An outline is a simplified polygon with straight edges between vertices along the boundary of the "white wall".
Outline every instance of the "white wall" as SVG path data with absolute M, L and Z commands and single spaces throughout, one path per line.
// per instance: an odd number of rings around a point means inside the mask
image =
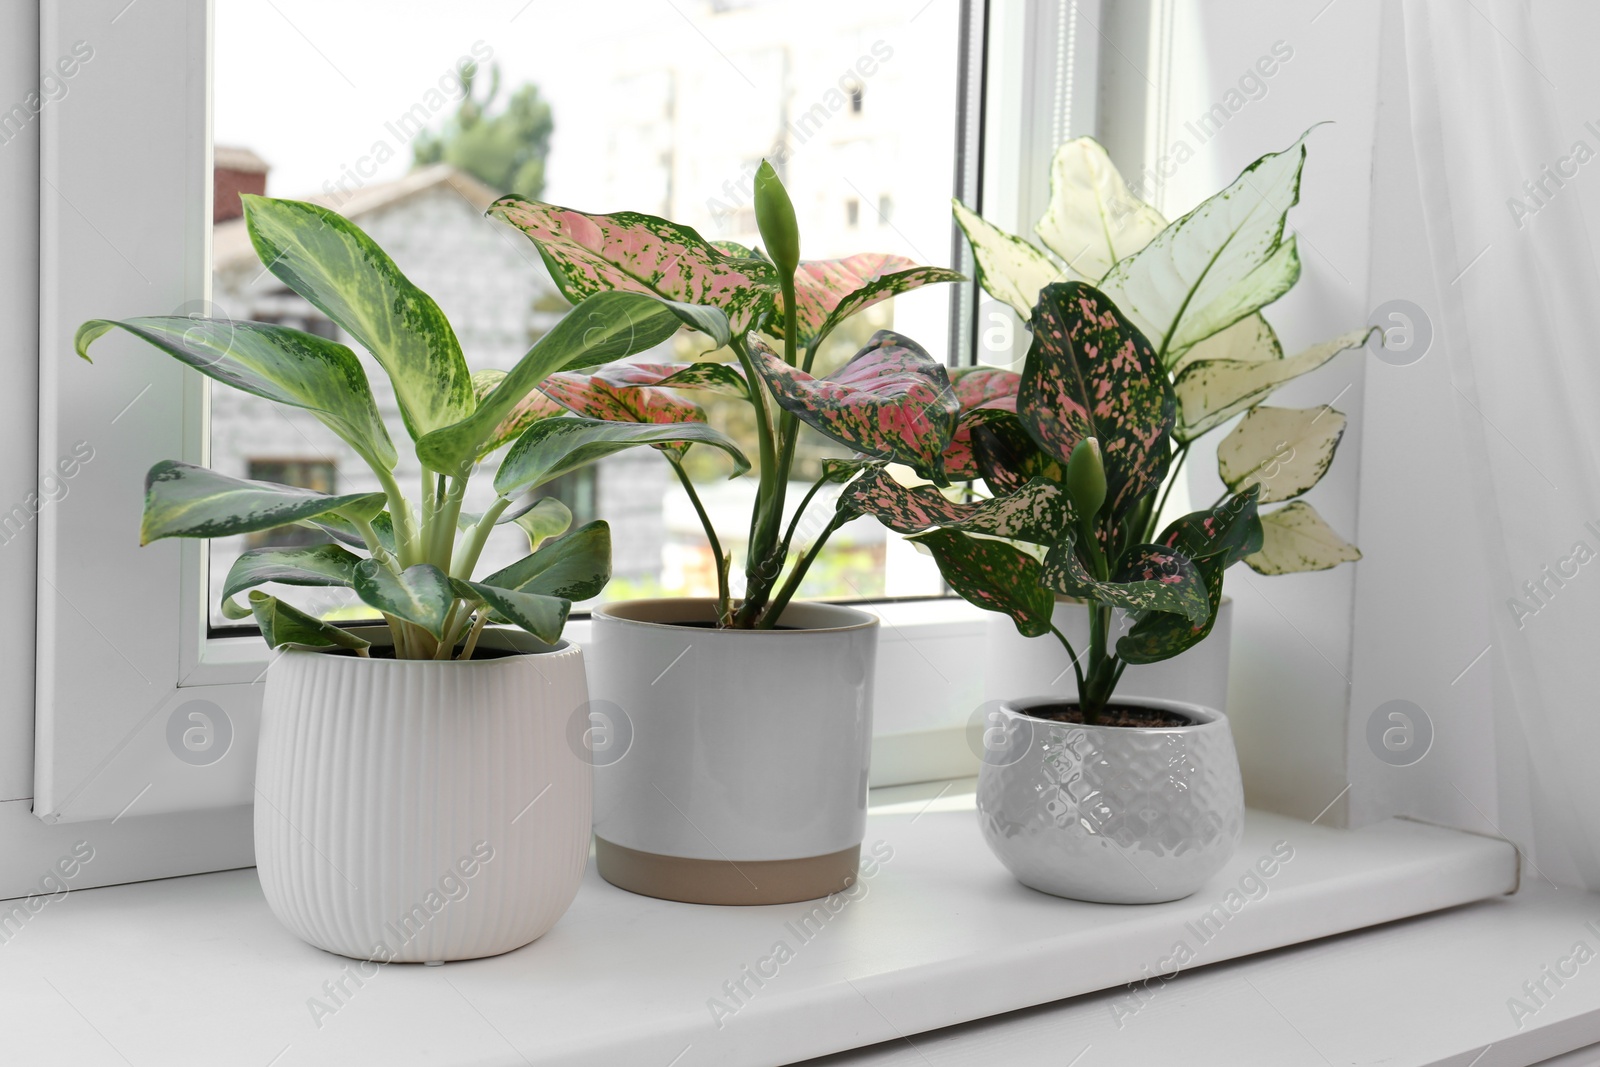
M 38 305 L 38 118 L 0 147 L 0 324 L 0 365 L 4 368 L 5 388 L 0 390 L 0 518 L 36 490 Z M 29 523 L 17 536 L 0 546 L 0 592 L 6 607 L 0 614 L 0 801 L 31 797 L 33 740 L 34 632 L 32 605 L 35 598 L 36 524 Z M 37 88 L 38 28 L 36 4 L 14 3 L 0 6 L 0 117 Z

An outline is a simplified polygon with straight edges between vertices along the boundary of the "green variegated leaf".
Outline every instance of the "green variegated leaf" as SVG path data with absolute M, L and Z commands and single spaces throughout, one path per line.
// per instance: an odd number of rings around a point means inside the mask
M 742 335 L 750 328 L 778 285 L 776 269 L 761 257 L 732 257 L 704 240 L 695 230 L 654 216 L 634 212 L 594 215 L 509 195 L 492 204 L 487 213 L 522 230 L 537 245 L 564 295 L 575 304 L 597 293 L 614 290 L 647 293 L 691 305 L 707 305 L 724 311 L 734 334 Z
M 1091 137 L 1079 137 L 1058 147 L 1051 168 L 1051 203 L 1034 229 L 1045 246 L 1067 263 L 1077 277 L 1095 284 L 1119 261 L 1143 248 L 1168 225 L 1158 211 L 1133 194 L 1101 145 Z
M 1174 385 L 1179 404 L 1179 420 L 1173 436 L 1181 442 L 1193 440 L 1265 398 L 1281 384 L 1321 367 L 1341 352 L 1363 346 L 1373 330 L 1363 328 L 1311 347 L 1295 356 L 1284 359 L 1251 361 L 1224 359 L 1209 359 L 1190 362 L 1178 373 Z
M 750 350 L 756 368 L 779 406 L 826 436 L 870 457 L 904 463 L 926 476 L 942 482 L 942 455 L 954 432 L 959 407 L 945 368 L 912 340 L 892 331 L 878 331 L 864 348 L 832 375 L 819 379 L 787 364 L 757 339 L 751 338 Z
M 1203 621 L 1196 623 L 1186 615 L 1166 612 L 1151 612 L 1140 618 L 1116 644 L 1116 654 L 1127 663 L 1153 663 L 1172 658 L 1203 640 L 1213 629 L 1222 598 L 1224 574 L 1227 564 L 1223 555 L 1194 561 L 1204 583 L 1211 610 Z
M 611 577 L 611 537 L 608 523 L 598 520 L 584 525 L 565 537 L 547 542 L 529 555 L 484 579 L 485 584 L 500 588 L 582 602 L 600 594 Z
M 254 549 L 243 553 L 235 562 L 226 577 L 221 595 L 225 600 L 246 589 L 269 582 L 299 586 L 348 587 L 353 583 L 356 568 L 366 561 L 338 545 L 326 544 L 306 547 Z
M 1309 490 L 1322 478 L 1331 463 L 1347 422 L 1345 415 L 1328 406 L 1300 409 L 1260 406 L 1251 410 L 1217 446 L 1218 471 L 1224 483 L 1236 492 L 1259 486 L 1261 504 L 1288 500 Z
M 1197 563 L 1218 559 L 1223 569 L 1261 548 L 1263 537 L 1261 524 L 1257 509 L 1259 488 L 1253 486 L 1205 511 L 1198 511 L 1182 516 L 1170 523 L 1158 538 L 1159 545 L 1175 549 Z
M 652 387 L 705 391 L 749 400 L 750 392 L 739 365 L 712 362 L 678 363 L 673 364 L 617 362 L 595 369 L 590 373 L 618 388 Z
M 1245 561 L 1253 570 L 1265 575 L 1277 575 L 1329 569 L 1342 563 L 1361 559 L 1360 551 L 1333 531 L 1309 504 L 1296 500 L 1274 511 L 1262 514 L 1263 541 L 1261 550 L 1245 557 Z
M 344 648 L 364 652 L 371 643 L 351 632 L 307 614 L 282 601 L 254 590 L 249 596 L 251 610 L 269 647 L 274 649 L 282 647 L 309 649 Z
M 573 516 L 566 504 L 556 497 L 540 496 L 534 492 L 528 492 L 505 509 L 495 520 L 494 525 L 515 524 L 530 538 L 530 550 L 537 548 L 540 541 L 564 533 L 570 526 Z M 476 528 L 484 517 L 481 513 L 463 511 L 457 517 L 457 528 L 464 531 Z
M 1170 354 L 1165 361 L 1175 376 L 1191 363 L 1203 361 L 1233 361 L 1251 363 L 1283 359 L 1281 344 L 1275 332 L 1262 314 L 1258 313 L 1245 317 L 1223 330 L 1182 350 Z
M 861 471 L 879 469 L 883 466 L 883 461 L 873 460 L 862 457 L 847 458 L 824 458 L 821 462 L 822 473 L 821 477 L 827 484 L 846 484 Z
M 530 394 L 553 374 L 577 366 L 589 366 L 632 355 L 661 343 L 686 323 L 710 316 L 723 319 L 715 308 L 692 308 L 635 292 L 601 292 L 585 299 L 533 345 L 512 370 L 482 396 L 470 417 L 428 434 L 417 443 L 418 457 L 433 470 L 458 474 L 484 453 Z M 726 334 L 725 318 L 721 333 Z
M 1268 154 L 1248 167 L 1231 185 L 1164 230 L 1137 253 L 1113 267 L 1100 286 L 1152 342 L 1168 368 L 1179 352 L 1213 335 L 1277 299 L 1298 280 L 1300 265 L 1294 238 L 1283 239 L 1287 212 L 1298 201 L 1300 177 L 1305 155 L 1304 137 L 1284 152 Z
M 565 414 L 565 409 L 535 388 L 521 399 L 501 421 L 487 440 L 479 446 L 479 459 L 519 437 L 532 423 L 541 419 L 557 417 Z M 473 376 L 474 389 L 480 405 L 486 396 L 500 385 L 506 376 L 506 372 L 498 369 L 488 369 L 476 372 Z
M 543 484 L 604 457 L 632 447 L 649 444 L 708 444 L 724 450 L 734 461 L 733 478 L 749 470 L 750 463 L 731 439 L 704 423 L 648 424 L 609 422 L 573 417 L 537 421 L 520 436 L 496 473 L 494 488 L 502 496 L 511 496 Z
M 324 514 L 313 520 L 300 521 L 294 524 L 307 529 L 318 530 L 331 536 L 336 540 L 351 547 L 370 550 L 362 533 L 354 523 L 335 514 Z M 392 519 L 386 511 L 373 517 L 370 521 L 371 529 L 377 538 L 379 545 L 391 555 L 396 554 L 396 542 Z
M 536 551 L 545 540 L 563 535 L 571 526 L 573 514 L 565 503 L 554 497 L 541 497 L 525 508 L 509 508 L 496 525 L 513 522 L 529 537 L 529 552 Z
M 1050 632 L 1054 600 L 1050 591 L 1041 585 L 1041 568 L 1038 561 L 1003 541 L 974 537 L 951 530 L 941 529 L 915 536 L 913 540 L 929 549 L 951 589 L 975 606 L 1009 616 L 1024 636 L 1037 637 Z
M 952 200 L 955 217 L 971 244 L 980 284 L 992 297 L 1008 305 L 1026 322 L 1029 318 L 1044 286 L 1071 278 L 1071 273 L 1033 245 L 1003 231 L 982 219 L 958 200 Z
M 1072 537 L 1057 543 L 1045 557 L 1041 579 L 1046 586 L 1060 593 L 1123 609 L 1140 617 L 1149 612 L 1169 612 L 1183 615 L 1193 623 L 1203 623 L 1211 608 L 1204 580 L 1193 562 L 1179 552 L 1161 545 L 1136 545 L 1128 551 L 1125 563 L 1109 582 L 1095 579 L 1077 558 Z
M 1147 492 L 1162 482 L 1171 460 L 1170 431 L 1174 422 L 1176 401 L 1169 381 L 1148 341 L 1102 292 L 1084 283 L 1069 282 L 1046 286 L 1032 315 L 1033 342 L 1024 365 L 1016 409 L 1023 425 L 1046 454 L 1064 465 L 1079 440 L 1096 437 L 1102 451 L 1107 490 L 1106 511 L 1119 518 Z
M 895 295 L 930 284 L 963 280 L 959 273 L 943 268 L 922 266 L 903 256 L 881 253 L 862 253 L 842 259 L 801 262 L 795 274 L 796 300 L 799 311 L 797 326 L 797 344 L 803 348 L 812 348 L 849 316 Z M 775 299 L 774 329 L 782 329 L 785 320 L 781 295 Z
M 445 622 L 456 596 L 449 577 L 437 567 L 426 563 L 413 565 L 397 576 L 384 567 L 370 566 L 357 568 L 352 584 L 357 594 L 364 603 L 386 614 L 420 626 L 435 638 L 442 638 Z
M 493 612 L 492 619 L 509 621 L 548 644 L 559 642 L 571 605 L 570 601 L 561 598 L 501 588 L 489 584 L 452 579 L 451 583 L 456 596 L 468 601 L 477 600 L 487 605 Z
M 1010 494 L 970 503 L 953 502 L 937 489 L 928 485 L 909 487 L 901 484 L 882 469 L 870 472 L 849 485 L 840 498 L 840 507 L 876 518 L 880 523 L 902 534 L 917 534 L 935 527 L 948 528 L 1041 544 L 1054 544 L 1075 523 L 1067 494 L 1057 486 L 1037 480 Z
M 315 335 L 275 325 L 173 316 L 112 320 L 92 320 L 79 327 L 75 339 L 77 353 L 88 361 L 87 346 L 111 328 L 120 327 L 213 379 L 259 397 L 310 411 L 373 467 L 392 470 L 398 457 L 378 412 L 367 379 L 357 356 L 348 347 Z
M 144 515 L 141 530 L 141 545 L 166 537 L 215 538 L 270 529 L 331 514 L 358 519 L 370 519 L 381 511 L 386 500 L 382 493 L 361 493 L 332 496 L 290 486 L 232 478 L 205 468 L 167 459 L 152 467 L 146 478 Z
M 369 352 L 390 377 L 404 424 L 414 438 L 464 419 L 474 408 L 471 379 L 453 329 L 432 298 L 411 283 L 392 261 L 363 231 L 334 211 L 311 204 L 244 194 L 242 198 L 247 228 L 258 256 L 272 273 L 338 324 Z

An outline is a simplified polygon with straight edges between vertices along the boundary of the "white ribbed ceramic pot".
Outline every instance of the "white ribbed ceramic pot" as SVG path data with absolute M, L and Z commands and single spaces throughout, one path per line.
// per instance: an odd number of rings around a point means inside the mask
M 1185 701 L 1226 713 L 1231 642 L 1232 598 L 1223 597 L 1212 631 L 1203 641 L 1175 657 L 1154 664 L 1128 664 L 1116 689 L 1119 696 Z M 1047 695 L 1076 700 L 1076 679 L 1065 650 L 1054 637 L 1025 638 L 1007 615 L 988 613 L 985 659 L 985 698 L 988 702 Z M 1088 609 L 1082 601 L 1058 598 L 1051 620 L 1082 655 L 1089 646 Z M 1119 610 L 1114 617 L 1112 634 L 1121 636 L 1124 616 Z
M 587 864 L 591 819 L 591 766 L 567 741 L 567 725 L 587 699 L 583 654 L 576 645 L 546 646 L 521 632 L 486 632 L 478 647 L 512 653 L 466 661 L 408 661 L 289 650 L 268 671 L 261 718 L 254 819 L 256 862 L 266 901 L 278 919 L 305 942 L 341 955 L 384 962 L 431 962 L 485 957 L 517 949 L 544 934 L 569 907 Z
M 878 618 L 864 611 L 831 604 L 791 603 L 779 621 L 790 630 L 723 630 L 710 628 L 716 609 L 710 598 L 609 603 L 595 609 L 589 650 L 592 711 L 632 737 L 622 748 L 595 757 L 595 832 L 598 873 L 629 891 L 670 899 L 709 904 L 773 904 L 820 897 L 847 888 L 855 877 L 865 824 Z
M 1053 697 L 1003 702 L 987 735 L 976 794 L 981 828 L 988 846 L 1021 883 L 1050 894 L 1093 902 L 1128 904 L 1174 901 L 1194 893 L 1224 866 L 1242 836 L 1244 808 L 1240 771 L 1226 716 L 1214 710 L 1179 701 L 1120 697 L 1118 702 L 1176 712 L 1192 723 L 1182 727 L 1148 728 L 1070 724 L 1034 717 L 1029 709 L 1061 702 Z

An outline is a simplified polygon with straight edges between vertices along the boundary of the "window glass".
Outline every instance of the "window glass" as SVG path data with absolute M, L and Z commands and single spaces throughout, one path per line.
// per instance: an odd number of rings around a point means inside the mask
M 212 315 L 280 323 L 350 343 L 339 329 L 262 267 L 243 228 L 240 192 L 313 200 L 342 212 L 369 233 L 451 318 L 471 368 L 508 368 L 569 310 L 527 238 L 481 213 L 498 194 L 513 191 L 588 211 L 637 210 L 691 225 L 709 239 L 757 244 L 751 179 L 762 158 L 777 157 L 799 216 L 806 259 L 891 251 L 933 265 L 949 265 L 958 59 L 958 0 L 775 2 L 756 0 L 620 0 L 564 5 L 522 0 L 332 4 L 311 0 L 216 0 L 213 98 L 215 157 Z M 614 527 L 615 577 L 606 597 L 709 594 L 716 590 L 711 557 L 693 510 L 658 452 L 628 451 L 544 488 L 567 503 L 578 521 L 605 517 Z M 218 386 L 211 393 L 210 462 L 224 473 L 351 493 L 377 488 L 361 461 L 310 417 Z M 928 594 L 941 589 L 932 561 L 868 518 L 844 526 L 813 568 L 801 595 L 846 598 Z M 936 287 L 875 306 L 838 332 L 819 364 L 823 373 L 847 359 L 876 329 L 895 328 L 948 359 L 950 287 Z M 710 449 L 691 452 L 690 470 L 728 548 L 741 560 L 754 477 L 729 480 L 726 458 Z M 294 531 L 216 541 L 210 553 L 213 593 L 242 550 L 319 534 Z M 808 432 L 800 446 L 791 500 L 799 501 L 826 457 L 846 452 Z M 293 603 L 338 618 L 365 614 L 347 591 L 292 590 Z M 749 407 L 699 394 L 712 423 L 738 436 L 748 427 Z M 700 335 L 681 334 L 639 360 L 715 358 Z M 491 539 L 481 571 L 508 564 L 528 548 L 514 525 Z M 367 360 L 369 378 L 393 434 L 403 434 L 383 372 Z M 402 487 L 420 481 L 414 457 L 399 440 Z M 482 509 L 493 495 L 482 473 L 465 510 Z M 226 624 L 212 596 L 213 624 Z

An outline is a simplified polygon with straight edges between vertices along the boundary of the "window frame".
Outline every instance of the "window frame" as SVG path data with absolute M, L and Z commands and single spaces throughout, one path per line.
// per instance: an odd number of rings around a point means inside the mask
M 210 626 L 205 542 L 168 540 L 141 549 L 132 533 L 143 474 L 159 458 L 207 463 L 207 394 L 202 377 L 116 331 L 97 342 L 93 367 L 71 357 L 73 331 L 85 318 L 145 315 L 152 307 L 201 308 L 209 298 L 211 190 L 210 104 L 211 6 L 209 0 L 132 7 L 124 0 L 39 0 L 42 55 L 98 33 L 107 43 L 72 94 L 42 128 L 41 191 L 40 451 L 45 457 L 63 452 L 98 418 L 104 446 L 82 476 L 83 490 L 40 521 L 34 812 L 48 823 L 120 818 L 134 802 L 140 814 L 202 811 L 250 803 L 262 677 L 271 656 L 257 633 L 213 633 Z M 900 665 L 892 648 L 912 640 L 981 641 L 987 615 L 947 597 L 934 609 L 919 601 L 877 601 L 890 651 L 878 687 L 883 718 L 908 721 L 893 708 L 926 710 L 930 697 L 948 704 L 929 729 L 887 734 L 875 739 L 875 785 L 970 774 L 977 764 L 963 742 L 966 715 L 977 702 L 978 681 L 936 695 L 916 676 L 911 652 Z M 998 169 L 993 159 L 974 162 L 964 154 L 982 150 L 988 83 L 998 66 L 989 3 L 963 0 L 956 191 L 981 204 L 978 176 Z M 232 722 L 233 746 L 218 762 L 198 768 L 172 759 L 165 739 L 167 719 L 180 705 L 199 699 L 214 705 Z M 95 603 L 111 587 L 122 603 L 141 605 L 137 626 L 91 654 L 125 662 L 125 669 L 83 670 L 86 622 L 70 605 Z M 137 218 L 97 203 L 97 159 L 139 159 L 116 203 L 139 203 Z M 963 321 L 977 284 L 967 283 L 952 309 L 953 364 L 972 362 L 972 328 Z M 588 628 L 580 618 L 568 636 L 581 643 Z M 153 66 L 170 72 L 163 78 L 146 76 Z M 966 254 L 952 221 L 953 246 Z

